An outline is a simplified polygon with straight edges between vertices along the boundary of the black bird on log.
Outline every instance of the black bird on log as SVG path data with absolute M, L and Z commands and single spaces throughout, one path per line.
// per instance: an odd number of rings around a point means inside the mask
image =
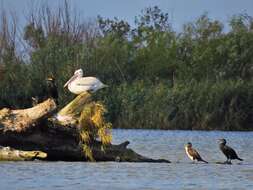
M 185 150 L 188 157 L 193 161 L 195 160 L 200 161 L 207 163 L 208 163 L 207 161 L 203 160 L 198 152 L 193 148 L 192 149 L 192 145 L 189 141 L 185 146 Z
M 219 139 L 219 147 L 220 149 L 226 157 L 227 159 L 225 163 L 231 164 L 231 160 L 236 159 L 242 161 L 244 160 L 240 158 L 239 158 L 237 154 L 234 149 L 233 149 L 230 147 L 226 145 L 226 140 L 224 139 Z
M 37 105 L 39 102 L 39 98 L 40 97 L 36 96 L 31 98 L 32 100 L 32 105 L 33 107 Z
M 47 80 L 47 94 L 48 98 L 53 98 L 56 104 L 58 105 L 58 92 L 57 87 L 55 83 L 55 78 L 53 77 L 48 77 Z

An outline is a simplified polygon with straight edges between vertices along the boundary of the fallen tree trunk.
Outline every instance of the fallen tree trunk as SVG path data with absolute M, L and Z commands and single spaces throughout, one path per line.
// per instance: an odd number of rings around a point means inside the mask
M 71 102 L 56 114 L 56 105 L 51 98 L 32 108 L 21 110 L 12 110 L 5 108 L 0 111 L 0 146 L 9 146 L 16 149 L 24 151 L 31 151 L 35 150 L 44 152 L 48 156 L 40 159 L 51 160 L 76 161 L 105 161 L 150 162 L 170 162 L 167 160 L 161 159 L 155 160 L 138 154 L 131 149 L 127 148 L 128 141 L 118 145 L 114 145 L 110 143 L 110 134 L 106 134 L 111 126 L 104 121 L 102 116 L 104 108 L 98 103 L 92 101 L 90 93 L 84 93 L 76 97 L 72 102 Z M 101 140 L 97 139 L 98 136 Z
M 3 132 L 10 132 L 8 131 L 19 132 L 24 131 L 32 127 L 37 125 L 44 119 L 50 116 L 56 110 L 56 106 L 55 102 L 51 99 L 49 99 L 38 105 L 36 106 L 31 108 L 18 110 L 11 110 L 7 108 L 0 110 L 0 130 Z

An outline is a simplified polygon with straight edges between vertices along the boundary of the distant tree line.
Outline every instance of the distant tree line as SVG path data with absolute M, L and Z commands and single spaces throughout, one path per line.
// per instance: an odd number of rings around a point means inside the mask
M 134 27 L 124 20 L 117 19 L 106 19 L 100 16 L 95 20 L 83 21 L 72 11 L 67 2 L 62 6 L 55 10 L 43 5 L 30 13 L 25 27 L 20 31 L 15 16 L 11 17 L 3 10 L 1 14 L 0 29 L 0 107 L 22 108 L 31 106 L 31 97 L 43 95 L 45 88 L 45 79 L 49 76 L 55 76 L 58 87 L 61 107 L 75 96 L 62 88 L 64 84 L 77 68 L 82 68 L 86 76 L 95 76 L 111 87 L 95 93 L 94 98 L 102 101 L 108 108 L 107 119 L 112 122 L 114 127 L 125 128 L 183 129 L 224 130 L 253 130 L 253 21 L 252 17 L 246 14 L 234 15 L 229 22 L 229 30 L 225 32 L 223 24 L 218 20 L 213 20 L 205 13 L 193 22 L 185 24 L 181 32 L 174 31 L 168 15 L 156 6 L 144 9 L 136 18 Z

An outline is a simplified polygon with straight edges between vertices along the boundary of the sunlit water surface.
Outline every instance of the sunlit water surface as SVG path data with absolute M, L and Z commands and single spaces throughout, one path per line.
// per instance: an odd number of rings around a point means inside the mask
M 165 190 L 170 189 L 236 189 L 253 189 L 253 132 L 227 132 L 177 131 L 146 130 L 113 130 L 113 143 L 120 143 L 126 140 L 131 142 L 129 146 L 139 153 L 152 158 L 163 158 L 168 159 L 172 162 L 171 164 L 161 163 L 126 163 L 108 162 L 94 163 L 72 162 L 42 162 L 38 161 L 32 162 L 0 162 L 0 189 L 7 190 L 9 189 L 14 190 L 44 190 L 63 189 L 108 190 L 144 189 L 149 190 L 161 189 Z M 225 158 L 218 148 L 217 139 L 222 137 L 226 138 L 230 146 L 232 146 L 245 161 L 241 163 L 235 160 L 232 165 L 228 165 L 214 164 L 218 161 L 224 161 Z M 183 145 L 189 141 L 192 142 L 193 146 L 199 151 L 203 158 L 210 162 L 210 164 L 194 164 L 185 156 Z

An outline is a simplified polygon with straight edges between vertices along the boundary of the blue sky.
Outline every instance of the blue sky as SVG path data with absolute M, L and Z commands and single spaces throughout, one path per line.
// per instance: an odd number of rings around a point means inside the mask
M 208 12 L 210 17 L 215 19 L 219 19 L 220 21 L 227 22 L 233 14 L 243 13 L 247 13 L 252 15 L 253 11 L 253 0 L 67 0 L 73 9 L 74 8 L 80 12 L 83 18 L 93 18 L 100 14 L 103 17 L 110 18 L 117 17 L 126 20 L 133 25 L 134 21 L 134 17 L 140 14 L 141 10 L 146 7 L 151 6 L 158 5 L 163 11 L 168 12 L 171 19 L 173 28 L 177 30 L 180 30 L 183 24 L 187 22 L 192 21 L 205 12 Z M 21 23 L 24 23 L 24 12 L 27 12 L 28 8 L 32 3 L 39 4 L 45 2 L 52 7 L 54 7 L 64 2 L 63 0 L 0 0 L 0 6 L 8 9 L 15 12 L 18 16 Z

